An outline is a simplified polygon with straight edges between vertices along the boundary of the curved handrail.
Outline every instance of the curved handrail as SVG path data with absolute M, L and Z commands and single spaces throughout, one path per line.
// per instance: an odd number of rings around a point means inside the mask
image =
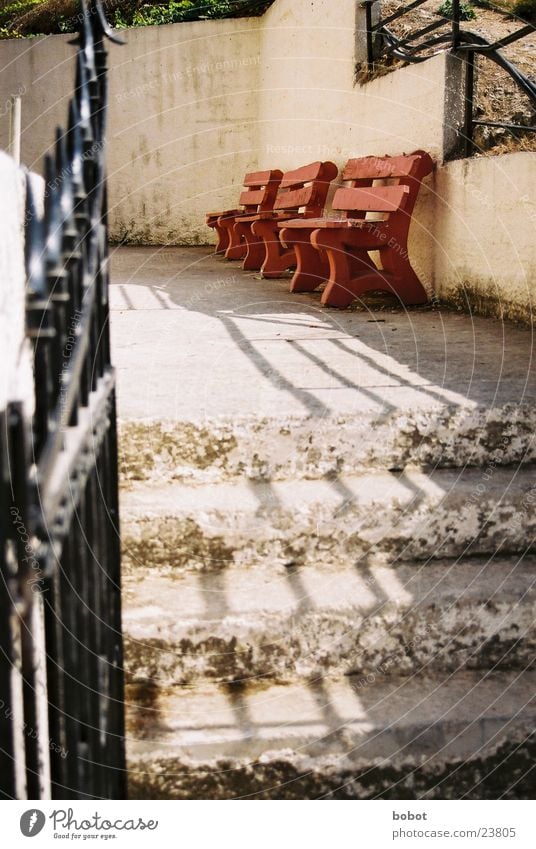
M 536 84 L 503 55 L 498 49 L 494 49 L 493 44 L 478 34 L 462 30 L 459 33 L 460 44 L 453 48 L 454 52 L 469 51 L 485 56 L 505 70 L 530 99 L 536 101 Z M 383 37 L 389 48 L 389 52 L 397 58 L 407 62 L 416 64 L 425 61 L 430 56 L 415 55 L 409 50 L 404 49 L 401 45 L 401 40 L 385 26 L 378 30 Z M 448 43 L 452 42 L 452 33 L 446 33 L 427 42 L 428 47 L 434 44 Z
M 413 55 L 410 51 L 404 50 L 401 44 L 401 40 L 390 30 L 386 27 L 382 27 L 376 31 L 382 36 L 383 40 L 387 43 L 390 53 L 403 61 L 415 64 L 425 61 L 432 57 L 425 55 Z M 435 44 L 447 43 L 452 41 L 452 35 L 449 33 L 436 37 L 432 40 L 428 42 L 426 46 L 431 46 Z
M 489 42 L 484 38 L 474 33 L 467 31 L 460 31 L 460 38 L 462 41 L 454 52 L 467 51 L 471 51 L 477 53 L 486 57 L 497 64 L 511 76 L 517 84 L 527 95 L 532 100 L 536 102 L 536 84 L 528 77 L 524 74 L 497 49 L 493 49 L 493 44 Z
M 392 56 L 407 63 L 418 64 L 431 57 L 417 51 L 437 45 L 451 45 L 453 53 L 476 53 L 492 60 L 507 73 L 532 102 L 536 102 L 536 84 L 515 65 L 506 58 L 498 48 L 536 32 L 536 28 L 529 24 L 500 40 L 493 42 L 471 31 L 459 29 L 459 19 L 452 20 L 454 30 L 437 35 L 420 44 L 411 45 L 411 37 L 400 38 L 380 20 L 373 26 L 369 12 L 368 36 L 370 44 L 374 35 L 379 35 L 385 47 Z M 401 17 L 413 7 L 421 4 L 422 0 L 413 3 L 386 18 L 386 24 Z M 369 9 L 376 0 L 365 0 L 364 5 Z M 423 35 L 425 31 L 419 31 L 416 36 Z M 427 31 L 432 31 L 434 27 L 428 27 Z M 369 56 L 373 55 L 370 45 Z M 445 19 L 445 24 L 449 23 L 450 19 Z
M 434 51 L 433 55 L 450 48 L 453 54 L 463 56 L 467 70 L 465 77 L 465 107 L 464 128 L 461 134 L 466 156 L 474 150 L 473 132 L 476 125 L 485 125 L 536 133 L 536 126 L 481 120 L 476 120 L 473 113 L 474 105 L 474 64 L 476 54 L 491 60 L 506 72 L 532 104 L 536 104 L 536 83 L 524 73 L 502 53 L 500 49 L 536 32 L 536 28 L 528 23 L 511 33 L 492 42 L 480 35 L 460 27 L 462 17 L 460 0 L 453 0 L 453 14 L 448 19 L 436 12 L 437 20 L 424 26 L 414 27 L 412 33 L 399 37 L 387 25 L 403 17 L 410 11 L 422 5 L 425 0 L 413 0 L 389 15 L 382 21 L 381 16 L 373 23 L 372 6 L 379 0 L 363 0 L 362 4 L 366 11 L 367 53 L 367 64 L 370 71 L 374 69 L 374 39 L 379 36 L 383 49 L 392 56 L 406 63 L 419 64 L 432 57 L 429 53 L 422 54 L 432 47 L 442 47 L 439 51 Z

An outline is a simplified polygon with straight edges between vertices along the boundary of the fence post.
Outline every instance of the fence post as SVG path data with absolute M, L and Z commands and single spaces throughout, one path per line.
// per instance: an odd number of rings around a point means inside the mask
M 374 63 L 373 46 L 372 19 L 372 6 L 373 0 L 365 0 L 366 26 L 367 59 L 367 67 L 369 72 L 373 70 Z
M 464 117 L 464 153 L 466 157 L 471 156 L 474 150 L 473 132 L 474 96 L 474 87 L 475 55 L 474 51 L 467 51 L 465 59 L 465 94 Z
M 10 97 L 9 101 L 10 105 L 9 140 L 9 152 L 17 164 L 20 164 L 21 150 L 21 95 L 15 95 Z
M 460 0 L 452 0 L 452 46 L 455 51 L 458 48 L 460 40 Z
M 0 397 L 0 424 L 10 415 L 9 440 L 0 438 L 0 506 L 16 509 L 17 527 L 0 527 L 0 584 L 9 583 L 9 594 L 0 593 L 3 604 L 0 631 L 0 716 L 0 760 L 9 767 L 0 773 L 0 796 L 37 799 L 125 798 L 124 709 L 117 499 L 117 448 L 115 430 L 115 375 L 109 358 L 105 140 L 107 92 L 105 39 L 118 41 L 105 18 L 101 0 L 82 3 L 74 93 L 69 102 L 67 129 L 58 129 L 54 150 L 44 161 L 48 189 L 41 204 L 28 175 L 26 180 L 25 241 L 17 246 L 20 263 L 20 331 L 36 367 L 28 363 L 29 395 L 26 409 L 21 386 L 7 387 L 5 405 Z M 13 98 L 10 123 L 10 149 L 14 159 L 20 156 L 20 98 Z M 15 172 L 14 186 L 21 186 L 20 168 L 6 155 L 5 169 Z M 15 275 L 2 256 L 2 270 L 8 286 Z M 9 180 L 3 179 L 5 193 L 10 201 Z M 0 344 L 10 335 L 1 327 Z

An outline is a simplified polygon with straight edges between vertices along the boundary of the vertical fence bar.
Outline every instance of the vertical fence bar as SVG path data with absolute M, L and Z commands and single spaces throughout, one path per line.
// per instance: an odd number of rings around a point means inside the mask
M 49 733 L 52 744 L 51 753 L 51 794 L 54 799 L 67 798 L 66 789 L 68 785 L 67 768 L 67 747 L 65 717 L 64 669 L 63 646 L 61 635 L 61 602 L 58 571 L 55 562 L 51 562 L 47 571 L 45 602 L 45 630 L 47 650 L 47 679 L 49 706 L 48 714 L 49 720 Z M 51 552 L 48 557 L 55 558 L 55 553 Z
M 460 6 L 460 0 L 452 0 L 452 47 L 455 51 L 457 49 L 460 43 L 460 15 L 461 11 Z
M 5 516 L 11 504 L 19 509 L 22 532 L 2 527 L 0 535 L 0 686 L 0 795 L 9 798 L 124 798 L 126 794 L 118 510 L 117 449 L 114 380 L 109 354 L 106 207 L 104 140 L 107 99 L 105 38 L 116 40 L 105 19 L 101 0 L 82 0 L 75 94 L 69 105 L 69 131 L 58 130 L 53 153 L 47 157 L 45 211 L 41 216 L 28 179 L 25 252 L 28 283 L 27 328 L 33 343 L 36 414 L 31 423 L 22 408 L 0 416 L 0 502 Z M 25 434 L 32 426 L 33 456 L 29 456 Z M 38 563 L 39 593 L 34 591 Z
M 374 63 L 373 38 L 372 27 L 372 0 L 365 0 L 366 26 L 367 54 L 367 67 L 369 71 L 373 71 Z
M 16 518 L 11 489 L 10 426 L 8 409 L 0 412 L 0 509 L 5 521 L 0 522 L 0 637 L 0 799 L 26 798 L 26 779 L 24 741 L 22 733 L 22 715 L 22 686 L 20 662 L 20 645 L 17 609 L 17 584 L 16 579 L 17 565 L 14 536 L 14 522 Z
M 46 728 L 42 727 L 43 707 L 42 700 L 46 698 L 41 672 L 44 662 L 45 647 L 43 638 L 39 580 L 40 574 L 31 527 L 29 493 L 27 476 L 30 465 L 29 444 L 27 437 L 28 422 L 24 414 L 23 403 L 9 404 L 9 453 L 11 464 L 11 488 L 13 509 L 16 513 L 18 525 L 16 538 L 17 576 L 16 598 L 20 639 L 23 709 L 23 729 L 27 794 L 29 799 L 40 799 L 49 795 L 48 779 L 49 773 L 48 749 L 43 747 L 43 739 Z
M 474 111 L 474 94 L 475 60 L 475 53 L 472 51 L 467 51 L 465 58 L 465 90 L 464 113 L 464 134 L 463 138 L 464 154 L 467 157 L 471 156 L 474 150 L 474 143 L 473 139 L 474 127 L 473 123 Z

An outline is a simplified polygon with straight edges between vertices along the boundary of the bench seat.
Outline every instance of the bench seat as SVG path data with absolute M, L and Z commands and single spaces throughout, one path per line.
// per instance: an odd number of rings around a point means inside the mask
M 266 212 L 252 215 L 238 216 L 236 220 L 239 222 L 252 222 L 265 220 L 278 222 L 288 221 L 292 219 L 295 220 L 302 220 L 300 219 L 293 219 L 294 213 L 284 213 Z
M 428 296 L 409 260 L 407 242 L 411 217 L 422 180 L 433 170 L 433 163 L 429 155 L 423 151 L 395 157 L 367 157 L 349 160 L 341 177 L 347 185 L 338 189 L 333 198 L 332 209 L 342 215 L 339 219 L 327 215 L 305 221 L 299 218 L 289 220 L 279 228 L 281 241 L 295 252 L 297 263 L 290 287 L 292 292 L 314 291 L 321 283 L 326 283 L 322 296 L 322 304 L 342 308 L 366 292 L 380 290 L 394 294 L 404 305 L 426 303 Z M 370 256 L 370 252 L 379 252 L 379 264 Z
M 331 218 L 296 219 L 291 219 L 285 222 L 281 227 L 290 227 L 294 229 L 356 229 L 361 229 L 372 222 L 356 219 L 349 219 Z
M 252 172 L 245 175 L 243 186 L 245 190 L 241 193 L 240 198 L 241 207 L 237 208 L 210 212 L 206 213 L 206 225 L 215 230 L 218 238 L 215 250 L 216 254 L 224 254 L 226 259 L 231 260 L 243 259 L 247 251 L 247 246 L 242 236 L 235 231 L 235 224 L 238 216 L 260 213 L 272 209 L 283 172 L 277 169 L 266 171 Z
M 286 247 L 281 243 L 279 224 L 287 220 L 318 217 L 323 210 L 331 182 L 337 175 L 338 171 L 335 163 L 318 161 L 285 173 L 281 179 L 272 211 L 260 210 L 252 215 L 239 216 L 236 221 L 235 230 L 247 244 L 247 251 L 243 266 L 245 270 L 260 270 L 263 277 L 271 278 L 283 276 L 288 270 L 296 267 L 296 257 L 293 247 Z

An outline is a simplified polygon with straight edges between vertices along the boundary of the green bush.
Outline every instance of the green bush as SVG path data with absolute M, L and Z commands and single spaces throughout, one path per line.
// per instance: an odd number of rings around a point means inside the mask
M 113 26 L 120 28 L 197 20 L 262 14 L 274 0 L 170 0 L 142 5 L 143 0 L 104 0 L 103 5 L 108 18 Z M 0 39 L 34 35 L 40 33 L 72 32 L 77 28 L 79 8 L 75 0 L 2 0 L 7 3 L 3 8 L 0 0 Z
M 114 23 L 116 27 L 158 25 L 198 20 L 231 17 L 235 16 L 262 13 L 274 0 L 172 0 L 167 3 L 155 5 L 145 5 L 128 17 L 120 13 L 116 13 Z
M 512 12 L 519 18 L 530 23 L 536 24 L 536 0 L 518 0 L 512 8 Z
M 466 21 L 475 19 L 476 13 L 471 4 L 462 0 L 460 3 L 460 20 Z M 441 6 L 437 9 L 437 13 L 443 17 L 451 20 L 453 17 L 453 5 L 452 0 L 444 0 Z
M 26 13 L 36 6 L 40 4 L 43 0 L 16 0 L 16 2 L 6 4 L 0 11 L 0 28 L 7 33 L 12 20 L 17 17 Z M 6 35 L 2 37 L 7 37 L 9 36 Z M 15 37 L 11 34 L 10 37 Z

